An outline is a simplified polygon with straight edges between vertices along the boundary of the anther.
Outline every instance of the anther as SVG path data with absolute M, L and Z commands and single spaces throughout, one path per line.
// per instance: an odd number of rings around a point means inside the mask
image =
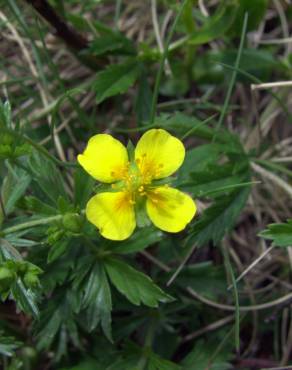
M 139 192 L 143 192 L 144 190 L 144 186 L 143 185 L 139 187 L 138 190 Z
M 129 203 L 133 205 L 137 203 L 132 199 L 131 200 L 130 198 Z

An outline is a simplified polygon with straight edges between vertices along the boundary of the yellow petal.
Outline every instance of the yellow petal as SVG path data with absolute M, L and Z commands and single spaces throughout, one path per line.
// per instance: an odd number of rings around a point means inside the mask
M 93 177 L 97 180 L 106 183 L 111 183 L 121 179 L 127 170 L 128 158 L 127 150 L 122 143 L 111 136 L 106 134 L 99 134 L 92 137 L 89 141 L 86 148 L 83 153 L 78 155 L 77 159 L 81 166 Z
M 108 192 L 98 194 L 92 197 L 87 204 L 86 209 L 86 216 L 88 220 L 98 228 L 102 236 L 108 239 L 115 240 L 123 240 L 129 237 L 133 232 L 136 226 L 135 215 L 133 206 L 130 202 L 129 196 L 123 192 L 114 192 L 112 193 Z
M 169 232 L 178 232 L 184 229 L 194 216 L 196 212 L 196 205 L 192 198 L 188 195 L 176 189 L 169 187 L 163 187 L 161 186 L 149 193 L 146 205 L 147 211 L 149 217 L 156 227 Z
M 162 129 L 151 129 L 143 135 L 137 144 L 135 152 L 135 159 L 137 162 L 141 172 L 144 177 L 149 177 L 152 179 L 158 179 L 170 176 L 172 174 L 180 167 L 183 162 L 185 155 L 185 149 L 183 143 L 178 139 Z

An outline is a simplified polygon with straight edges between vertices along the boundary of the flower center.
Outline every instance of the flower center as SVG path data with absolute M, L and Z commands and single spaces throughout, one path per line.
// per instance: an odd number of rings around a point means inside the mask
M 158 164 L 150 158 L 147 158 L 147 154 L 145 152 L 141 157 L 136 159 L 134 163 L 129 163 L 127 167 L 121 171 L 122 176 L 120 182 L 112 185 L 113 188 L 118 189 L 126 193 L 128 201 L 132 204 L 139 202 L 145 196 L 153 198 L 153 194 L 156 194 L 155 188 L 156 186 L 152 184 L 153 179 L 157 178 L 161 172 L 164 164 Z

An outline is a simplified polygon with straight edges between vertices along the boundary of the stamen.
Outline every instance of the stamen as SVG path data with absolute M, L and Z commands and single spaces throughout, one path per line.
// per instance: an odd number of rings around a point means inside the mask
M 130 198 L 129 203 L 133 205 L 137 203 L 132 199 L 131 200 Z

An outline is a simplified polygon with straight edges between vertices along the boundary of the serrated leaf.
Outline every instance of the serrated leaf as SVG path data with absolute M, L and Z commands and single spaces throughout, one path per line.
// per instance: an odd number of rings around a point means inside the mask
M 288 219 L 286 223 L 277 223 L 268 225 L 266 230 L 262 231 L 259 235 L 264 238 L 267 239 L 272 240 L 275 245 L 281 247 L 285 247 L 292 246 L 292 219 Z
M 130 302 L 136 305 L 144 304 L 151 307 L 157 307 L 159 302 L 167 302 L 172 300 L 172 297 L 164 292 L 146 275 L 136 270 L 121 260 L 113 258 L 110 258 L 105 261 L 105 267 L 111 281 L 120 293 L 126 296 Z
M 98 73 L 95 81 L 93 85 L 93 88 L 96 93 L 96 98 L 98 103 L 100 103 L 106 99 L 106 98 L 114 96 L 125 92 L 133 85 L 137 78 L 139 73 L 139 65 L 136 60 L 131 60 L 124 63 L 113 65 L 111 65 L 104 70 Z

